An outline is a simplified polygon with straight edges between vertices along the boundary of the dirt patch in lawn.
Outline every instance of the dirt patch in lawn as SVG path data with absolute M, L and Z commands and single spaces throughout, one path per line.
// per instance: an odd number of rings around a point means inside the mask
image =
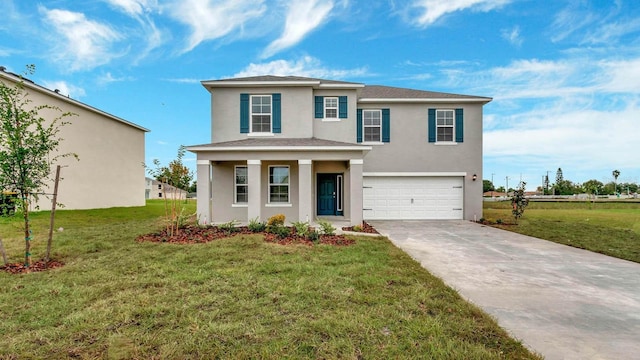
M 208 227 L 188 226 L 181 229 L 177 234 L 169 235 L 165 229 L 159 232 L 141 235 L 136 238 L 136 241 L 143 242 L 143 241 L 172 243 L 181 244 L 193 244 L 204 243 L 241 234 L 258 234 L 263 235 L 266 242 L 276 243 L 281 245 L 302 244 L 311 246 L 315 244 L 321 244 L 341 246 L 347 246 L 355 243 L 355 240 L 348 238 L 343 235 L 320 235 L 318 240 L 315 242 L 307 238 L 297 235 L 294 227 L 289 227 L 290 235 L 285 237 L 281 237 L 275 234 L 266 232 L 252 232 L 246 226 L 236 227 L 231 231 L 221 229 L 215 226 Z
M 39 261 L 32 262 L 30 266 L 26 267 L 23 263 L 13 263 L 0 266 L 0 271 L 4 271 L 8 273 L 15 274 L 21 274 L 44 271 L 64 266 L 64 263 L 55 260 L 51 260 L 47 263 L 43 260 L 37 260 Z

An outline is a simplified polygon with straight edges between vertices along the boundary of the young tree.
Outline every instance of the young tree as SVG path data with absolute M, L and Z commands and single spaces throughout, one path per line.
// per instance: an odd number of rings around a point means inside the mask
M 495 188 L 493 183 L 489 180 L 483 180 L 483 193 L 486 192 L 491 191 L 495 191 Z
M 515 190 L 511 200 L 512 204 L 512 213 L 515 219 L 515 223 L 517 224 L 518 220 L 523 214 L 528 204 L 529 200 L 525 196 L 525 187 L 526 183 L 521 181 L 519 185 L 517 190 Z
M 179 205 L 181 202 L 181 197 L 176 188 L 181 188 L 177 185 L 183 185 L 186 190 L 193 176 L 193 175 L 183 164 L 182 160 L 186 152 L 185 146 L 180 146 L 176 159 L 171 161 L 168 167 L 163 167 L 158 159 L 153 160 L 155 167 L 154 169 L 148 169 L 149 174 L 160 181 L 173 186 L 171 193 L 167 196 L 166 189 L 163 185 L 163 196 L 165 204 L 166 231 L 169 236 L 177 235 L 185 220 L 189 215 L 184 214 L 185 207 Z
M 55 153 L 62 140 L 59 135 L 60 127 L 69 123 L 62 120 L 67 117 L 75 114 L 64 112 L 58 107 L 47 105 L 32 105 L 24 85 L 24 80 L 21 76 L 21 81 L 12 86 L 0 82 L 0 185 L 4 191 L 15 193 L 17 197 L 17 204 L 22 211 L 24 223 L 25 249 L 25 267 L 31 266 L 31 246 L 32 232 L 30 226 L 29 200 L 36 199 L 51 180 L 51 165 L 62 157 L 78 156 L 70 153 L 64 154 Z M 39 113 L 44 110 L 59 114 L 51 119 L 44 119 Z M 29 65 L 25 74 L 34 74 L 35 66 Z

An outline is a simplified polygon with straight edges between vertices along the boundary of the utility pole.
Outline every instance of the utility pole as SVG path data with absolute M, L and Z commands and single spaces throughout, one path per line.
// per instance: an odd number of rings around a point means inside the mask
M 507 197 L 509 193 L 508 180 L 509 182 L 509 176 L 506 176 L 506 188 L 505 190 L 506 192 Z

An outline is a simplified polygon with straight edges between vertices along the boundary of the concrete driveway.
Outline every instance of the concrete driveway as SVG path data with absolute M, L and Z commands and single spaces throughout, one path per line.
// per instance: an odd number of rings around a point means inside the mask
M 377 230 L 391 239 L 394 244 L 405 251 L 433 274 L 439 277 L 463 296 L 496 318 L 499 324 L 527 346 L 549 359 L 640 359 L 640 264 L 635 263 L 485 226 L 468 221 L 369 221 Z

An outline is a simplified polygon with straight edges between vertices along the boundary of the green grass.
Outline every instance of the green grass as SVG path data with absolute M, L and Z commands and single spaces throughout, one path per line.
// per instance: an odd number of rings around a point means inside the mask
M 348 358 L 521 359 L 537 358 L 511 338 L 487 315 L 469 303 L 384 238 L 357 237 L 356 245 L 347 247 L 319 246 L 283 246 L 264 242 L 259 235 L 241 236 L 198 245 L 177 245 L 165 243 L 136 243 L 135 236 L 158 228 L 161 224 L 162 204 L 150 201 L 147 207 L 82 211 L 59 211 L 56 227 L 65 228 L 55 236 L 54 257 L 67 263 L 64 267 L 46 272 L 20 275 L 0 274 L 0 358 L 158 358 L 266 358 Z M 4 219 L 0 225 L 5 243 L 15 261 L 21 261 L 21 242 L 17 219 Z M 45 235 L 49 213 L 34 214 L 35 229 Z M 44 250 L 42 237 L 36 236 L 34 259 Z
M 552 241 L 558 243 L 576 247 L 640 263 L 640 203 L 619 202 L 603 203 L 575 202 L 531 202 L 517 225 L 499 226 L 507 230 Z M 484 216 L 487 220 L 494 221 L 501 219 L 508 223 L 513 223 L 510 202 L 484 202 Z

